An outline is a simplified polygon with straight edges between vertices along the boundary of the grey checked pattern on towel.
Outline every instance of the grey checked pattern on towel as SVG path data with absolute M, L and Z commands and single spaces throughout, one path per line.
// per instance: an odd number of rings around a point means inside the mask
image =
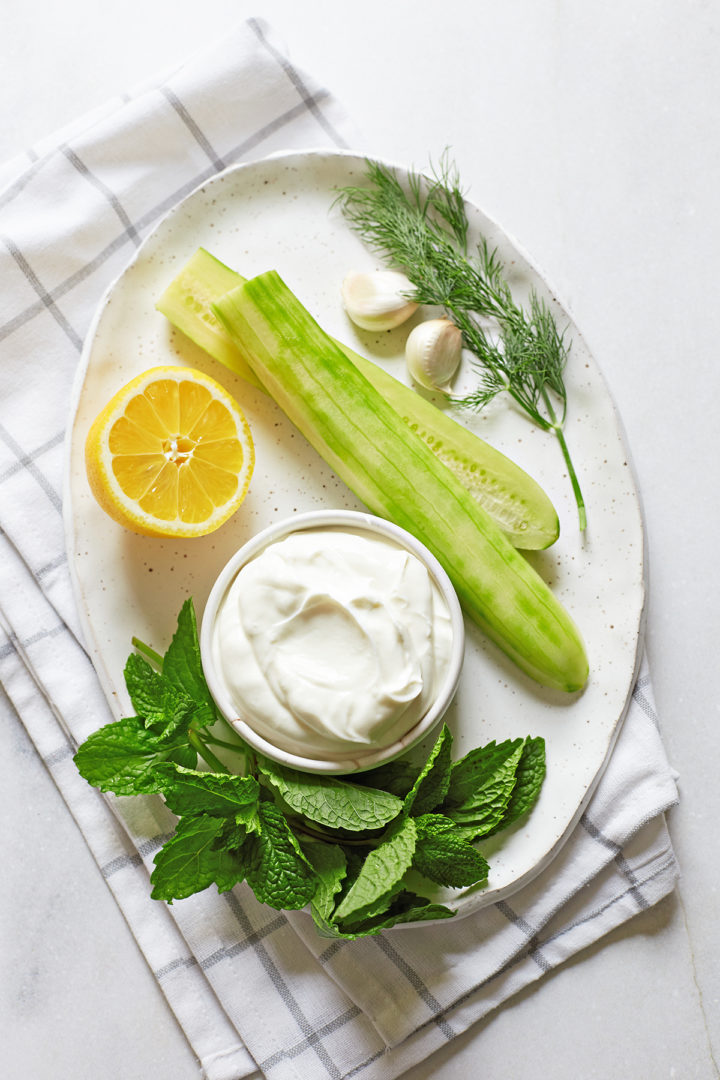
M 418 1062 L 524 987 L 671 890 L 678 872 L 662 814 L 676 799 L 675 783 L 659 738 L 649 678 L 644 668 L 608 769 L 570 840 L 548 868 L 520 893 L 475 915 L 436 926 L 407 929 L 352 943 L 329 943 L 317 937 L 304 913 L 283 914 L 259 905 L 243 886 L 221 896 L 210 890 L 168 908 L 149 899 L 148 877 L 154 853 L 173 830 L 173 819 L 157 797 L 119 801 L 101 796 L 78 776 L 71 758 L 76 745 L 111 716 L 83 644 L 74 605 L 63 531 L 63 444 L 82 344 L 98 301 L 150 229 L 173 204 L 223 167 L 282 149 L 345 146 L 349 126 L 333 98 L 290 63 L 265 26 L 252 19 L 172 73 L 107 106 L 0 171 L 0 254 L 3 288 L 0 304 L 0 670 L 3 714 L 25 726 L 73 814 L 209 1080 L 259 1076 L 288 1080 L 354 1077 L 389 1080 Z

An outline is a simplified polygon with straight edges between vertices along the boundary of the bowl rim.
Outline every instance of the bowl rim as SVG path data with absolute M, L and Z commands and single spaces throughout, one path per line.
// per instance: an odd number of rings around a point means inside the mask
M 323 509 L 294 514 L 273 523 L 255 534 L 232 555 L 217 576 L 207 599 L 202 617 L 199 637 L 201 661 L 206 681 L 219 711 L 249 746 L 275 762 L 304 772 L 340 775 L 361 772 L 397 758 L 419 742 L 435 727 L 447 710 L 455 694 L 463 665 L 465 638 L 464 618 L 456 592 L 447 573 L 432 552 L 410 532 L 388 520 L 363 511 Z M 433 703 L 407 733 L 387 746 L 350 756 L 318 758 L 295 753 L 276 746 L 254 730 L 248 722 L 238 716 L 215 669 L 212 656 L 212 632 L 218 610 L 237 574 L 243 566 L 269 545 L 294 533 L 322 527 L 331 528 L 344 527 L 385 536 L 415 555 L 428 569 L 448 608 L 452 629 L 452 645 L 448 667 Z

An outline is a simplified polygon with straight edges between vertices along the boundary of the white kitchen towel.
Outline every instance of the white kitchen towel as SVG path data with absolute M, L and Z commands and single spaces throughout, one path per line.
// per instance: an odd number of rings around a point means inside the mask
M 287 915 L 261 906 L 243 885 L 221 896 L 212 889 L 169 907 L 151 900 L 148 880 L 154 854 L 173 830 L 173 820 L 158 797 L 123 799 L 102 796 L 79 777 L 71 758 L 79 742 L 112 717 L 83 644 L 71 587 L 63 526 L 64 439 L 69 417 L 72 385 L 85 335 L 102 294 L 165 212 L 198 184 L 228 165 L 291 148 L 344 147 L 355 138 L 334 98 L 294 65 L 263 23 L 251 19 L 186 64 L 99 110 L 0 170 L 0 266 L 0 666 L 2 714 L 23 724 L 48 767 L 209 1080 L 235 1080 L 251 1076 L 300 1080 L 352 1077 L 388 1080 L 420 1061 L 519 990 L 673 889 L 678 870 L 662 814 L 677 798 L 674 777 L 663 752 L 647 671 L 643 667 L 609 767 L 569 841 L 544 872 L 511 898 L 467 918 L 390 932 L 359 942 L 330 943 L 317 937 L 305 913 Z

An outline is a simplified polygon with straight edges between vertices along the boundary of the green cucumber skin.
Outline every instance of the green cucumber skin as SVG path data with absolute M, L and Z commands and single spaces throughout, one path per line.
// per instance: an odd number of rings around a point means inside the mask
M 588 677 L 588 660 L 576 625 L 542 580 L 450 470 L 446 468 L 320 327 L 273 270 L 229 291 L 213 308 L 235 341 L 241 340 L 259 379 L 299 430 L 371 511 L 409 530 L 433 552 L 449 574 L 467 614 L 525 673 L 544 686 L 570 692 L 582 689 Z
M 170 283 L 156 303 L 156 309 L 166 316 L 173 325 L 214 358 L 258 388 L 263 388 L 240 348 L 230 339 L 212 310 L 212 302 L 244 281 L 242 277 L 201 247 Z
M 381 368 L 340 343 L 340 347 L 354 364 L 382 394 L 414 432 L 429 446 L 435 456 L 454 472 L 479 503 L 487 510 L 514 546 L 526 550 L 544 549 L 552 545 L 559 537 L 559 519 L 553 504 L 540 485 L 503 454 L 468 431 L 426 399 L 400 382 Z
M 553 504 L 539 484 L 507 457 L 473 434 L 426 399 L 373 363 L 341 343 L 337 343 L 346 355 L 430 448 L 459 478 L 491 515 L 514 546 L 527 550 L 545 549 L 555 542 L 559 534 L 559 520 Z M 260 381 L 253 371 L 243 344 L 232 340 L 212 311 L 212 303 L 244 282 L 244 278 L 201 247 L 183 267 L 157 302 L 156 307 L 169 321 L 208 353 L 254 385 L 262 388 Z

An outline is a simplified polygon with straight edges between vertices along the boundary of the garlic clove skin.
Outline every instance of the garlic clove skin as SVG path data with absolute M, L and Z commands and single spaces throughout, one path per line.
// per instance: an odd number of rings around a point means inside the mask
M 462 334 L 456 325 L 446 318 L 426 320 L 414 327 L 407 339 L 405 352 L 407 368 L 414 381 L 427 390 L 444 392 L 449 389 L 450 383 L 459 366 L 462 350 Z
M 401 294 L 413 291 L 413 285 L 404 274 L 390 269 L 370 272 L 353 271 L 347 274 L 342 284 L 342 299 L 346 312 L 354 324 L 363 329 L 373 331 L 383 331 L 392 329 L 402 324 L 417 310 L 418 305 Z

